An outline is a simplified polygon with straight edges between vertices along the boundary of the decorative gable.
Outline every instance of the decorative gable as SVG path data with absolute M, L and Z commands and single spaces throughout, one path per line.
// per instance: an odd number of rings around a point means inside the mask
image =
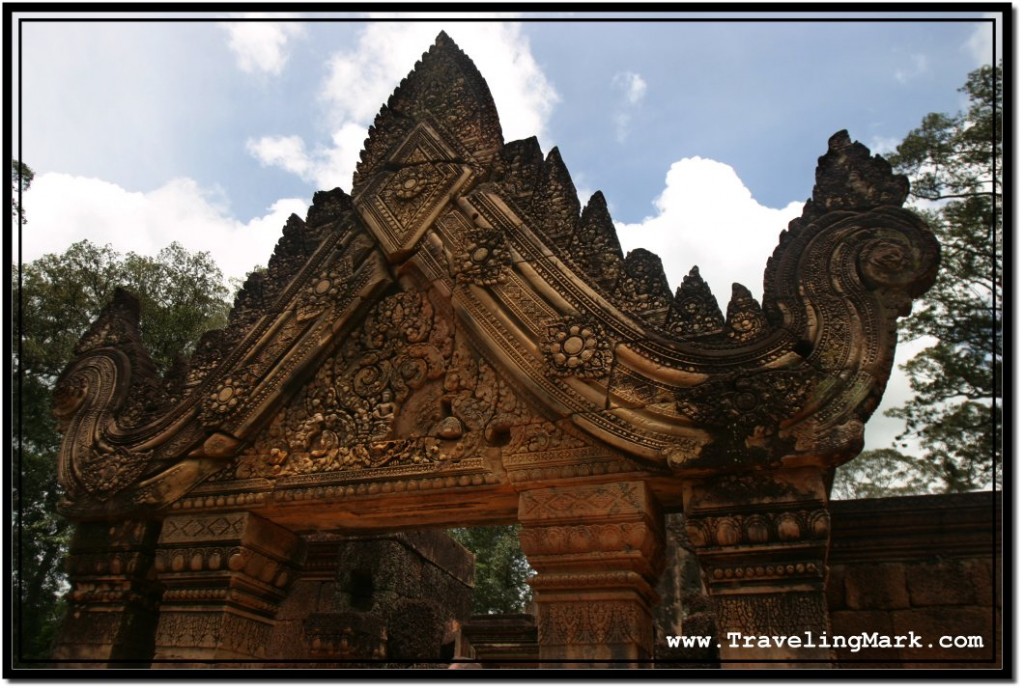
M 514 510 L 518 492 L 586 477 L 647 479 L 665 503 L 679 502 L 678 480 L 774 467 L 835 466 L 852 458 L 861 448 L 864 422 L 877 406 L 892 364 L 896 318 L 933 282 L 939 247 L 919 217 L 901 209 L 907 181 L 840 131 L 818 163 L 817 184 L 801 218 L 793 221 L 767 264 L 763 305 L 737 284 L 724 317 L 696 267 L 673 294 L 656 255 L 637 249 L 624 258 L 600 192 L 581 210 L 571 177 L 556 148 L 544 157 L 534 139 L 505 144 L 489 90 L 470 60 L 443 33 L 380 111 L 368 137 L 350 196 L 340 190 L 317 193 L 306 219 L 290 218 L 265 272 L 252 275 L 238 296 L 227 329 L 206 335 L 188 365 L 158 382 L 138 339 L 130 296 L 119 296 L 83 339 L 59 384 L 55 412 L 67 429 L 59 463 L 68 513 L 80 517 L 136 515 L 190 508 L 246 505 L 293 528 L 312 528 L 407 510 L 406 522 L 435 505 L 437 521 L 460 510 L 469 523 Z

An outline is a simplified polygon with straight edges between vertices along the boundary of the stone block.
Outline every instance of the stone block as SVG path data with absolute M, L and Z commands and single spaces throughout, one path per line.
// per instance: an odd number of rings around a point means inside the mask
M 294 584 L 281 604 L 276 617 L 278 621 L 302 620 L 306 616 L 316 610 L 320 581 L 297 580 Z
M 845 570 L 844 586 L 846 603 L 849 608 L 855 610 L 889 610 L 904 609 L 911 606 L 906 584 L 906 572 L 903 564 L 895 563 L 863 564 L 848 565 Z
M 866 610 L 852 611 L 849 610 L 831 613 L 831 631 L 834 636 L 852 637 L 864 634 L 872 635 L 876 633 L 880 636 L 893 636 L 894 632 L 890 612 L 879 610 Z M 855 652 L 849 649 L 837 648 L 834 652 L 837 660 L 848 660 L 852 662 L 871 663 L 878 661 L 897 661 L 901 658 L 895 649 L 887 648 L 860 649 Z
M 828 607 L 831 613 L 846 608 L 844 579 L 845 579 L 845 566 L 831 566 L 829 568 L 826 583 L 826 592 Z
M 986 561 L 974 559 L 914 563 L 907 566 L 907 581 L 912 607 L 983 604 L 992 604 L 993 584 L 990 567 Z
M 900 649 L 900 658 L 906 661 L 953 661 L 976 662 L 994 660 L 997 640 L 993 635 L 993 609 L 975 606 L 949 606 L 945 607 L 924 607 L 892 612 L 893 627 L 896 634 L 914 633 L 920 636 L 923 647 Z M 982 636 L 983 647 L 943 647 L 943 643 L 956 644 L 959 637 Z

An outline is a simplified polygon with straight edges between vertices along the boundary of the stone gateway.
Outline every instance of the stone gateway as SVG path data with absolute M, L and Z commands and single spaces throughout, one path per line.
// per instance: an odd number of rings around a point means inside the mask
M 762 303 L 736 284 L 724 315 L 696 267 L 673 293 L 656 255 L 640 249 L 623 256 L 603 195 L 596 193 L 583 208 L 557 148 L 544 155 L 534 138 L 506 143 L 487 85 L 468 57 L 443 33 L 377 114 L 348 194 L 340 189 L 317 193 L 305 219 L 290 217 L 266 269 L 247 279 L 224 330 L 206 334 L 186 365 L 158 378 L 138 334 L 138 303 L 121 291 L 82 338 L 58 385 L 54 410 L 65 432 L 58 465 L 66 512 L 78 525 L 69 560 L 70 607 L 56 653 L 69 664 L 183 666 L 218 662 L 257 666 L 408 657 L 417 644 L 406 636 L 414 621 L 433 633 L 430 651 L 449 642 L 471 578 L 455 545 L 428 536 L 431 528 L 519 522 L 522 546 L 534 570 L 538 658 L 544 665 L 646 665 L 655 653 L 652 607 L 664 557 L 664 514 L 685 512 L 684 531 L 698 558 L 719 631 L 778 638 L 830 629 L 825 589 L 830 523 L 828 492 L 832 471 L 861 451 L 865 422 L 878 405 L 892 366 L 897 320 L 932 283 L 940 259 L 937 241 L 917 215 L 902 209 L 909 182 L 840 131 L 818 161 L 814 193 L 767 260 Z M 783 643 L 770 649 L 721 647 L 725 664 L 770 658 L 786 664 L 829 664 L 829 650 Z M 450 606 L 422 592 L 387 590 L 379 572 L 403 563 L 452 593 Z M 348 592 L 325 596 L 315 586 L 331 572 L 347 574 Z M 360 539 L 380 557 L 357 562 L 350 555 Z M 287 661 L 276 644 L 288 629 Z

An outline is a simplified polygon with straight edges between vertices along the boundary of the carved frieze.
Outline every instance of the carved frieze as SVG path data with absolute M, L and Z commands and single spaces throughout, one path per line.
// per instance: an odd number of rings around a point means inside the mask
M 654 633 L 646 634 L 642 614 L 629 602 L 595 602 L 582 607 L 579 603 L 560 602 L 550 604 L 538 622 L 538 641 L 542 646 L 579 645 L 607 645 L 608 641 L 639 644 L 650 650 Z
M 161 534 L 154 564 L 156 577 L 164 589 L 160 617 L 156 632 L 156 660 L 239 658 L 265 658 L 276 613 L 304 558 L 304 545 L 297 536 L 266 520 L 247 512 L 181 515 L 168 518 Z

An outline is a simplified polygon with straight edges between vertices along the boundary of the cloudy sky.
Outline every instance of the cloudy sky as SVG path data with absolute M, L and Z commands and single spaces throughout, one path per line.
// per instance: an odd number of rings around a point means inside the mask
M 304 215 L 315 190 L 339 187 L 347 191 L 366 131 L 381 104 L 443 29 L 475 62 L 492 89 L 507 142 L 536 134 L 545 151 L 557 145 L 584 202 L 596 190 L 604 191 L 625 249 L 644 246 L 662 256 L 672 286 L 695 264 L 725 307 L 733 281 L 743 283 L 760 298 L 762 271 L 781 231 L 811 193 L 815 165 L 830 135 L 842 128 L 878 153 L 890 150 L 930 111 L 956 112 L 966 103 L 957 91 L 970 71 L 993 59 L 994 20 L 980 13 L 836 15 L 719 13 L 715 15 L 571 15 L 446 16 L 187 14 L 172 17 L 138 14 L 85 22 L 15 14 L 15 103 L 15 155 L 37 171 L 24 202 L 29 223 L 22 229 L 21 258 L 27 262 L 84 238 L 122 250 L 151 254 L 174 241 L 211 253 L 229 278 L 266 263 L 289 213 Z M 901 427 L 877 414 L 868 428 L 869 446 L 885 446 Z M 894 379 L 882 407 L 896 406 L 907 387 Z

